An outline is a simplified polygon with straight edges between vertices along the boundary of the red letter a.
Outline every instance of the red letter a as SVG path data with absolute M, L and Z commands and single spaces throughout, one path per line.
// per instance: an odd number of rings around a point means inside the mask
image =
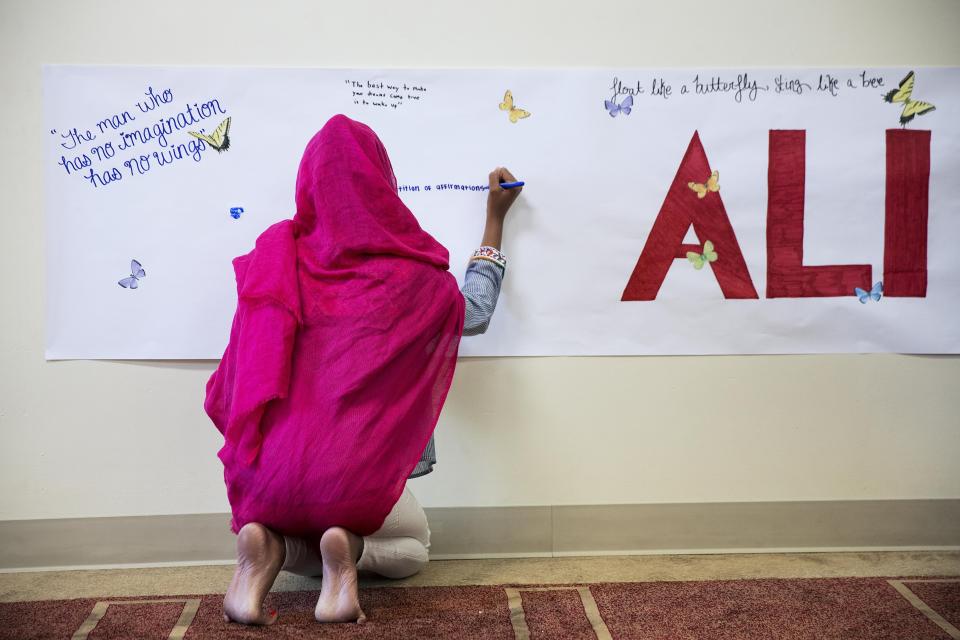
M 701 252 L 703 243 L 708 240 L 714 244 L 719 259 L 709 264 L 726 299 L 754 299 L 758 298 L 733 230 L 718 192 L 709 192 L 702 198 L 688 186 L 688 182 L 705 183 L 712 173 L 697 132 L 695 132 L 682 160 L 645 245 L 621 298 L 623 301 L 654 300 L 673 260 L 686 258 L 686 251 Z M 683 239 L 691 224 L 701 245 L 683 245 Z

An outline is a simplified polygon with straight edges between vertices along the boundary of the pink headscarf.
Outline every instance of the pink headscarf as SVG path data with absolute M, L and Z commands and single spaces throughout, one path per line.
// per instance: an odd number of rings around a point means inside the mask
M 259 522 L 285 535 L 316 536 L 334 525 L 366 536 L 379 528 L 397 499 L 435 427 L 453 376 L 464 317 L 463 299 L 454 278 L 448 271 L 448 251 L 421 228 L 397 194 L 397 183 L 385 149 L 371 128 L 338 114 L 307 145 L 297 176 L 295 218 L 272 225 L 258 238 L 253 251 L 234 260 L 238 291 L 238 305 L 224 357 L 208 383 L 205 409 L 226 440 L 221 452 L 235 533 L 247 522 Z

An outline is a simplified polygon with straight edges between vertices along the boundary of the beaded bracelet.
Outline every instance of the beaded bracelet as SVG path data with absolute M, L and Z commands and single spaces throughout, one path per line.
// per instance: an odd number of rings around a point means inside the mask
M 505 270 L 506 266 L 506 258 L 498 249 L 487 246 L 483 246 L 474 252 L 470 260 L 487 260 L 495 263 Z

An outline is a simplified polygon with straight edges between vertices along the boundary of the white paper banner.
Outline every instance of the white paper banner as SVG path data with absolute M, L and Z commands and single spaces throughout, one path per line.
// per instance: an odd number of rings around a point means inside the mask
M 340 112 L 371 125 L 389 150 L 403 198 L 425 228 L 450 249 L 452 269 L 459 279 L 483 232 L 487 172 L 503 164 L 528 184 L 508 217 L 503 249 L 509 261 L 500 301 L 488 334 L 462 342 L 461 355 L 539 355 L 871 352 L 960 353 L 957 180 L 960 175 L 960 126 L 953 100 L 960 89 L 960 69 L 950 68 L 882 69 L 726 69 L 376 70 L 48 66 L 44 68 L 44 150 L 47 235 L 47 358 L 220 358 L 237 299 L 230 259 L 250 250 L 257 235 L 271 223 L 292 216 L 295 174 L 304 145 L 329 117 Z M 211 135 L 229 117 L 229 147 L 220 152 L 188 132 Z M 503 103 L 512 90 L 513 111 Z

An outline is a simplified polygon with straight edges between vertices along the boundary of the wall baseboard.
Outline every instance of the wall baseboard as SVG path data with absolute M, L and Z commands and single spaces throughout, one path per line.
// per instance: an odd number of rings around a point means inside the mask
M 960 499 L 931 499 L 923 500 L 820 501 L 562 506 L 426 508 L 432 532 L 432 559 L 636 554 L 801 552 L 960 549 Z M 183 515 L 0 521 L 0 571 L 33 569 L 224 563 L 234 559 L 234 537 L 228 528 L 229 514 L 191 514 Z

